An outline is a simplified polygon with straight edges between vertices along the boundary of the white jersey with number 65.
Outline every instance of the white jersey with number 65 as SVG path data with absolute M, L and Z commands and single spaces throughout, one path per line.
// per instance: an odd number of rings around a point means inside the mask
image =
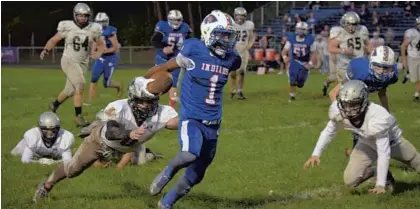
M 251 40 L 249 39 L 253 37 L 254 27 L 254 23 L 251 21 L 248 20 L 241 24 L 242 25 L 235 23 L 235 29 L 237 32 L 238 36 L 238 40 L 236 44 L 236 49 L 238 53 L 241 53 L 246 50 Z
M 77 62 L 88 62 L 89 58 L 90 51 L 93 41 L 98 40 L 101 38 L 102 29 L 101 25 L 97 23 L 91 22 L 86 26 L 82 28 L 77 25 L 74 21 L 67 20 L 59 22 L 57 29 L 59 35 L 65 39 L 65 47 L 63 55 L 64 56 L 73 60 Z
M 416 58 L 420 58 L 420 34 L 419 30 L 412 28 L 413 29 L 409 29 L 405 32 L 404 36 L 408 39 L 409 43 L 407 50 L 407 53 L 409 57 Z
M 330 33 L 330 39 L 335 39 L 339 41 L 339 45 L 340 49 L 353 49 L 353 54 L 351 55 L 341 54 L 337 54 L 337 66 L 336 64 L 337 69 L 346 69 L 351 59 L 355 58 L 359 58 L 365 56 L 365 42 L 369 40 L 369 34 L 368 30 L 365 26 L 361 25 L 356 28 L 356 30 L 354 33 L 350 33 L 342 27 L 338 26 L 332 27 Z

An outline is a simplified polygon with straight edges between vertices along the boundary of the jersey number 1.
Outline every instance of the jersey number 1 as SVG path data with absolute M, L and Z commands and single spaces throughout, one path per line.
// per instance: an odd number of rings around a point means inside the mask
M 219 75 L 214 75 L 210 77 L 210 85 L 209 94 L 205 101 L 207 104 L 214 105 L 215 103 L 215 98 L 214 100 L 216 87 L 219 77 Z
M 89 42 L 89 38 L 86 36 L 84 41 L 83 42 L 82 44 L 80 37 L 79 36 L 75 36 L 73 39 L 73 47 L 74 51 L 78 52 L 78 50 L 79 52 L 82 46 L 86 52 L 88 50 Z

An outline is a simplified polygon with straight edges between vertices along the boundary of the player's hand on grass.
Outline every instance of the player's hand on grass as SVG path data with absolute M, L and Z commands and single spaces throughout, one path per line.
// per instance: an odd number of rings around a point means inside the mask
M 311 167 L 317 166 L 321 163 L 320 162 L 319 156 L 311 156 L 306 162 L 304 165 L 304 167 L 305 169 Z
M 374 194 L 382 194 L 386 193 L 385 187 L 381 186 L 375 186 L 375 188 L 367 190 L 370 192 Z
M 40 59 L 43 60 L 46 55 L 49 55 L 49 52 L 45 49 L 41 52 L 40 57 Z

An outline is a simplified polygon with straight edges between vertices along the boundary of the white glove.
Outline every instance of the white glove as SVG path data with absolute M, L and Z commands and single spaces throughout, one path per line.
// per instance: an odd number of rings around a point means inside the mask
M 41 164 L 47 165 L 51 165 L 55 163 L 56 161 L 52 159 L 46 158 L 41 158 L 37 161 Z

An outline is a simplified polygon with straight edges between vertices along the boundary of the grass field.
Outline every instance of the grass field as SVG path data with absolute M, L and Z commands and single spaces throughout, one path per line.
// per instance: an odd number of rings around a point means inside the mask
M 351 193 L 343 187 L 343 172 L 347 162 L 343 149 L 351 145 L 350 132 L 341 131 L 321 157 L 321 166 L 308 170 L 302 169 L 304 163 L 310 155 L 321 131 L 326 123 L 329 100 L 321 95 L 321 87 L 324 76 L 317 73 L 311 73 L 306 86 L 299 90 L 296 102 L 288 103 L 287 84 L 287 76 L 269 75 L 265 76 L 249 75 L 245 91 L 246 101 L 229 100 L 226 90 L 224 105 L 224 114 L 217 154 L 202 183 L 195 187 L 190 194 L 175 205 L 178 209 L 253 208 L 264 209 L 293 208 L 300 209 L 343 208 L 374 209 L 395 208 L 413 209 L 420 208 L 420 175 L 410 170 L 402 169 L 400 163 L 393 161 L 391 168 L 397 181 L 396 193 L 377 196 L 366 193 L 374 182 L 367 182 Z M 154 197 L 148 196 L 148 187 L 152 180 L 179 150 L 175 131 L 163 131 L 147 144 L 152 150 L 163 153 L 166 158 L 144 166 L 130 166 L 122 170 L 94 168 L 90 169 L 77 178 L 64 180 L 54 188 L 48 200 L 35 205 L 31 201 L 37 185 L 41 180 L 46 178 L 56 166 L 30 165 L 20 164 L 20 159 L 9 155 L 10 151 L 20 140 L 24 131 L 36 125 L 39 114 L 46 109 L 48 104 L 64 86 L 65 79 L 61 70 L 9 69 L 2 69 L 2 126 L 1 130 L 2 196 L 2 208 L 15 209 L 38 208 L 81 209 L 96 208 L 107 209 L 154 208 L 161 195 Z M 404 132 L 404 136 L 420 149 L 420 105 L 413 103 L 411 99 L 413 88 L 411 84 L 402 85 L 400 82 L 389 89 L 390 106 Z M 83 110 L 87 119 L 92 120 L 96 112 L 115 98 L 115 91 L 99 88 L 97 102 Z M 74 109 L 71 99 L 58 110 L 64 128 L 76 134 L 78 130 L 73 123 Z M 135 75 L 141 75 L 146 71 L 122 70 L 115 73 L 114 78 L 128 83 Z M 82 140 L 78 137 L 72 151 L 75 151 Z M 166 94 L 160 101 L 164 104 L 168 103 Z M 163 191 L 166 192 L 175 183 L 178 177 Z M 377 101 L 377 95 L 371 95 L 372 100 Z

